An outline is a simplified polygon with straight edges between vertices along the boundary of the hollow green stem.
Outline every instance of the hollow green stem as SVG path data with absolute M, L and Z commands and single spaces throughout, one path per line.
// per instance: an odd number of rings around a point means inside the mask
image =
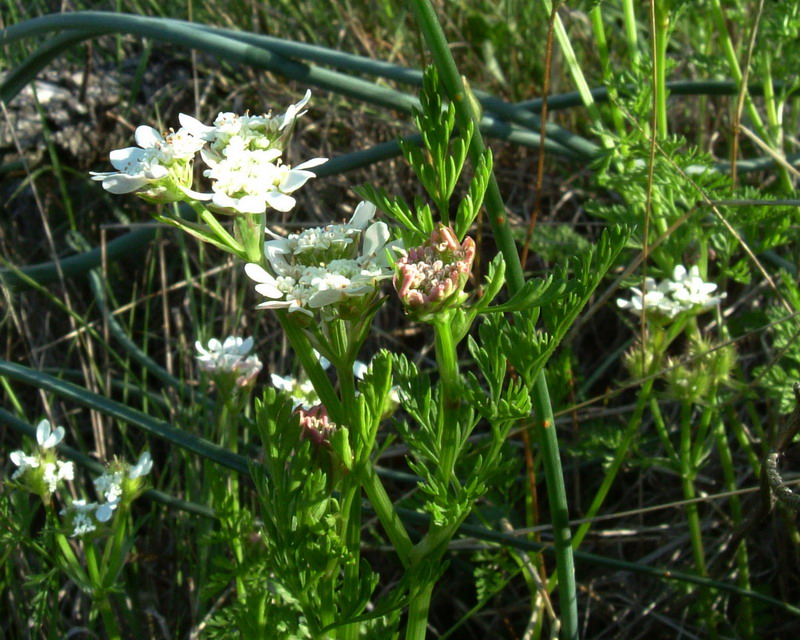
M 661 139 L 666 138 L 668 133 L 667 108 L 666 70 L 667 62 L 666 53 L 669 37 L 669 0 L 656 0 L 654 7 L 655 15 L 655 58 L 654 62 L 655 68 L 655 95 L 657 135 Z
M 408 640 L 425 640 L 431 598 L 434 586 L 433 581 L 423 586 L 412 600 L 409 607 L 409 614 L 405 637 Z

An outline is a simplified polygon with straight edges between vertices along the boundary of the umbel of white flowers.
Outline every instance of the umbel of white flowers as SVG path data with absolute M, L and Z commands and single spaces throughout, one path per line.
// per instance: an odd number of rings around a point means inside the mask
M 134 133 L 137 146 L 112 151 L 110 157 L 115 172 L 91 172 L 93 180 L 101 181 L 104 188 L 114 194 L 134 193 L 151 202 L 172 202 L 186 200 L 206 201 L 212 210 L 230 214 L 260 214 L 271 208 L 283 212 L 291 210 L 297 204 L 291 194 L 316 175 L 308 170 L 325 162 L 327 158 L 313 158 L 293 167 L 284 163 L 282 156 L 297 118 L 307 112 L 301 110 L 312 94 L 308 90 L 303 99 L 292 105 L 282 115 L 241 116 L 231 113 L 220 113 L 211 127 L 186 114 L 179 114 L 180 129 L 162 134 L 148 126 L 139 126 Z M 202 174 L 211 181 L 211 193 L 205 193 L 193 189 L 193 161 L 198 151 L 208 168 Z
M 151 471 L 153 463 L 149 452 L 143 451 L 135 465 L 120 461 L 110 463 L 105 472 L 93 480 L 99 501 L 74 500 L 60 512 L 71 531 L 70 535 L 74 537 L 94 532 L 101 525 L 110 521 L 115 511 L 123 504 L 129 504 L 144 491 L 146 485 L 144 478 Z
M 283 238 L 271 233 L 274 239 L 264 244 L 264 252 L 273 273 L 254 263 L 246 264 L 245 273 L 257 283 L 255 290 L 269 300 L 256 306 L 265 309 L 285 308 L 291 313 L 296 312 L 310 316 L 326 306 L 331 313 L 339 306 L 359 305 L 358 299 L 371 300 L 382 281 L 392 275 L 386 251 L 393 248 L 394 243 L 388 243 L 391 233 L 384 222 L 375 222 L 367 226 L 377 210 L 371 203 L 361 202 L 348 223 L 312 229 Z
M 249 355 L 254 343 L 252 337 L 245 338 L 229 336 L 222 342 L 215 338 L 210 339 L 206 347 L 199 341 L 194 342 L 197 353 L 195 357 L 201 370 L 205 371 L 213 377 L 218 376 L 234 376 L 237 385 L 244 386 L 253 381 L 261 370 L 263 365 L 256 354 Z
M 11 477 L 11 481 L 19 481 L 22 486 L 45 499 L 51 493 L 55 492 L 61 480 L 74 480 L 74 467 L 72 462 L 67 462 L 57 459 L 55 448 L 62 440 L 65 432 L 63 427 L 59 426 L 53 430 L 49 421 L 45 419 L 39 422 L 36 429 L 37 449 L 33 454 L 29 455 L 22 450 L 15 450 L 10 453 L 10 459 L 17 467 Z
M 658 283 L 652 278 L 646 278 L 644 297 L 640 287 L 631 287 L 632 299 L 617 299 L 618 306 L 638 314 L 644 309 L 651 313 L 671 319 L 686 311 L 700 312 L 717 305 L 727 294 L 712 295 L 717 289 L 717 283 L 706 282 L 699 276 L 699 268 L 695 265 L 688 270 L 682 265 L 678 265 L 673 270 L 672 279 L 666 279 Z

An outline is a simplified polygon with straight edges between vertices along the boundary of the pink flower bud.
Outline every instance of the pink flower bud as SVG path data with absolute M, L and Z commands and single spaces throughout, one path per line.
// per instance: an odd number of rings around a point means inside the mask
M 326 408 L 320 404 L 309 409 L 299 408 L 296 410 L 300 417 L 300 425 L 302 432 L 302 438 L 310 440 L 315 446 L 326 445 L 331 434 L 337 429 L 337 425 L 329 420 Z
M 462 304 L 467 297 L 463 290 L 469 277 L 476 250 L 474 241 L 468 236 L 461 245 L 452 228 L 440 225 L 432 233 L 430 239 L 420 246 L 409 249 L 406 254 L 396 262 L 395 268 L 394 285 L 408 312 L 424 320 L 425 315 Z

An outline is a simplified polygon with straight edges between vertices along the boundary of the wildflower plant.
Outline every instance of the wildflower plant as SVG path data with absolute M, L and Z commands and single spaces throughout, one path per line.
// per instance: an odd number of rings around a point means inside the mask
M 155 194 L 187 202 L 198 212 L 199 224 L 162 213 L 153 214 L 242 259 L 256 293 L 263 298 L 255 308 L 276 314 L 305 371 L 300 381 L 272 373 L 273 384 L 251 410 L 249 396 L 261 362 L 251 352 L 253 340 L 233 337 L 196 343 L 198 368 L 216 385 L 219 409 L 214 411 L 212 437 L 230 450 L 238 451 L 237 416 L 252 417 L 263 446 L 263 461 L 252 465 L 262 521 L 263 565 L 249 565 L 243 540 L 255 523 L 242 501 L 239 482 L 206 464 L 210 498 L 236 564 L 232 573 L 239 596 L 235 616 L 242 628 L 265 630 L 273 620 L 297 620 L 293 633 L 310 637 L 358 637 L 360 626 L 372 619 L 396 626 L 402 608 L 409 607 L 406 637 L 422 638 L 433 586 L 441 575 L 442 559 L 450 541 L 494 479 L 509 473 L 514 463 L 504 455 L 504 443 L 513 426 L 531 415 L 531 394 L 547 360 L 626 241 L 624 230 L 603 235 L 597 250 L 562 267 L 550 278 L 530 281 L 499 305 L 494 302 L 504 287 L 507 261 L 501 252 L 490 262 L 482 287 L 473 266 L 479 247 L 469 234 L 491 184 L 492 156 L 488 149 L 478 154 L 466 192 L 454 206 L 452 200 L 476 135 L 472 119 L 456 128 L 456 104 L 448 101 L 434 68 L 427 69 L 415 119 L 422 136 L 422 147 L 401 140 L 402 152 L 429 197 L 409 203 L 380 186 L 364 185 L 354 189 L 362 198 L 350 219 L 281 236 L 270 228 L 268 210 L 289 211 L 297 204 L 291 194 L 305 184 L 322 158 L 291 166 L 283 160 L 291 132 L 309 100 L 309 93 L 280 116 L 221 113 L 210 126 L 182 114 L 180 131 L 158 137 L 152 130 L 140 141 L 143 151 L 125 151 L 132 161 L 116 174 L 95 175 L 110 192 L 125 181 L 127 191 L 156 202 Z M 375 471 L 373 458 L 382 422 L 397 409 L 394 430 L 409 449 L 409 468 L 418 475 L 429 526 L 421 540 L 413 542 Z M 376 313 L 387 297 L 390 280 L 409 320 L 432 326 L 438 372 L 433 378 L 403 356 L 380 350 L 368 366 L 357 362 Z M 361 492 L 365 493 L 407 573 L 399 585 L 366 613 L 379 578 L 361 556 Z M 187 168 L 194 159 L 172 148 L 178 141 L 200 153 L 212 192 L 202 193 L 169 167 Z M 114 474 L 96 480 L 107 507 L 93 515 L 105 517 L 122 485 Z M 461 373 L 458 350 L 465 339 L 476 370 Z M 236 237 L 230 236 L 216 217 L 219 213 L 233 218 Z M 332 384 L 321 363 L 331 363 L 338 384 Z M 268 566 L 268 577 L 253 572 L 252 566 Z M 81 522 L 89 505 L 76 505 Z M 509 379 L 509 363 L 521 374 Z M 381 211 L 395 226 L 377 219 Z

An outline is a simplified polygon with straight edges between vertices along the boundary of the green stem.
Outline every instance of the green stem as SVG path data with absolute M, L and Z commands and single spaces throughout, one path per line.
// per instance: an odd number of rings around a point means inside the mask
M 264 236 L 264 222 L 265 214 L 243 214 L 234 216 L 234 222 L 245 253 L 248 261 L 253 263 L 260 264 L 263 252 Z
M 361 466 L 360 477 L 364 490 L 376 515 L 381 523 L 401 562 L 407 569 L 410 565 L 410 556 L 413 548 L 413 544 L 403 523 L 376 472 L 373 464 L 365 464 Z
M 101 616 L 109 640 L 119 640 L 121 637 L 119 629 L 108 598 L 107 591 L 103 585 L 104 577 L 101 573 L 98 565 L 96 549 L 94 545 L 91 541 L 87 541 L 84 548 L 88 574 L 92 585 L 92 599 L 94 604 Z
M 667 427 L 660 409 L 658 399 L 654 397 L 650 397 L 650 409 L 656 429 L 657 433 L 668 456 L 676 471 L 680 468 L 680 464 L 678 455 L 670 438 Z
M 562 638 L 578 640 L 577 594 L 575 588 L 575 570 L 567 501 L 554 418 L 550 402 L 549 393 L 544 375 L 539 375 L 535 384 L 532 397 L 534 412 L 539 419 L 540 428 L 539 437 L 554 536 L 556 561 L 556 569 L 559 587 Z
M 636 19 L 634 7 L 634 0 L 623 0 L 623 20 L 629 59 L 634 70 L 638 69 L 640 62 L 640 52 L 638 46 L 638 40 Z
M 319 363 L 319 361 L 301 328 L 296 324 L 286 310 L 278 308 L 275 312 L 287 338 L 310 380 L 322 403 L 326 408 L 330 417 L 335 423 L 346 424 L 341 404 L 327 376 Z
M 476 167 L 485 149 L 482 136 L 478 134 L 479 119 L 465 93 L 464 86 L 442 30 L 429 0 L 408 0 L 429 48 L 449 98 L 455 106 L 458 126 L 464 127 L 471 122 L 477 128 L 469 147 L 470 160 Z M 484 202 L 493 236 L 506 262 L 506 276 L 511 296 L 521 289 L 524 283 L 524 276 L 512 231 L 507 220 L 505 207 L 493 172 L 490 177 Z M 563 638 L 578 638 L 577 597 L 568 519 L 559 518 L 553 521 L 559 579 Z M 552 510 L 562 516 L 568 513 L 566 494 L 562 476 L 547 478 Z M 554 428 L 550 428 L 548 433 L 541 440 L 544 454 L 548 459 L 548 467 L 553 476 L 558 475 L 560 470 L 560 461 L 555 465 L 558 458 L 558 445 Z M 534 394 L 534 403 L 543 419 L 553 419 L 543 372 L 540 372 L 536 387 L 539 391 Z
M 405 637 L 408 640 L 425 640 L 431 598 L 434 586 L 433 582 L 428 582 L 415 596 L 412 600 L 409 607 L 409 614 Z
M 740 528 L 744 520 L 739 496 L 734 493 L 737 489 L 736 473 L 724 423 L 719 413 L 715 394 L 710 397 L 710 401 L 715 409 L 715 433 L 719 457 L 724 479 L 726 490 L 732 493 L 730 497 L 730 508 L 734 526 Z M 738 569 L 738 580 L 740 588 L 751 590 L 748 555 L 746 541 L 741 539 L 736 554 Z M 752 602 L 748 599 L 743 599 L 740 604 L 739 619 L 739 627 L 745 638 L 755 638 Z
M 667 108 L 666 70 L 667 64 L 666 53 L 669 37 L 669 0 L 656 0 L 654 7 L 655 13 L 655 49 L 656 55 L 654 63 L 656 84 L 654 88 L 655 94 L 657 131 L 658 139 L 665 139 L 668 133 Z
M 694 484 L 696 470 L 693 465 L 691 434 L 692 428 L 691 418 L 692 412 L 692 405 L 684 401 L 681 411 L 680 440 L 681 482 L 685 499 L 687 500 L 686 513 L 695 565 L 697 574 L 703 577 L 707 577 L 707 570 L 706 566 L 701 524 L 695 499 L 696 495 Z M 699 587 L 699 612 L 705 619 L 707 630 L 710 638 L 717 638 L 716 621 L 709 591 L 706 587 Z
M 360 486 L 357 482 L 348 482 L 343 494 L 342 511 L 344 516 L 343 529 L 343 539 L 351 556 L 344 568 L 343 590 L 344 594 L 355 594 L 359 589 L 361 519 Z M 360 633 L 360 623 L 356 622 L 342 627 L 336 635 L 343 640 L 357 640 Z
M 637 397 L 637 404 L 629 420 L 621 441 L 617 447 L 613 461 L 606 471 L 602 482 L 584 518 L 590 520 L 596 516 L 603 504 L 621 466 L 630 452 L 630 446 L 641 424 L 641 418 L 651 396 L 654 378 L 650 378 L 644 384 Z M 574 537 L 572 544 L 573 549 L 577 549 L 588 532 L 592 524 L 591 522 L 584 522 L 578 529 Z
M 441 457 L 439 464 L 439 471 L 442 481 L 449 485 L 454 479 L 455 462 L 458 444 L 460 440 L 461 425 L 457 423 L 457 411 L 460 403 L 458 366 L 454 341 L 450 325 L 450 315 L 446 314 L 434 323 L 435 337 L 435 349 L 440 378 L 440 386 L 439 409 L 437 419 L 437 438 L 440 447 Z
M 610 63 L 609 53 L 605 33 L 601 5 L 597 4 L 590 13 L 590 17 L 598 53 L 601 64 L 603 81 L 607 88 L 610 101 L 609 107 L 614 125 L 618 135 L 623 136 L 625 129 L 623 115 L 616 102 L 618 94 L 615 87 L 611 87 L 612 77 L 612 71 Z

